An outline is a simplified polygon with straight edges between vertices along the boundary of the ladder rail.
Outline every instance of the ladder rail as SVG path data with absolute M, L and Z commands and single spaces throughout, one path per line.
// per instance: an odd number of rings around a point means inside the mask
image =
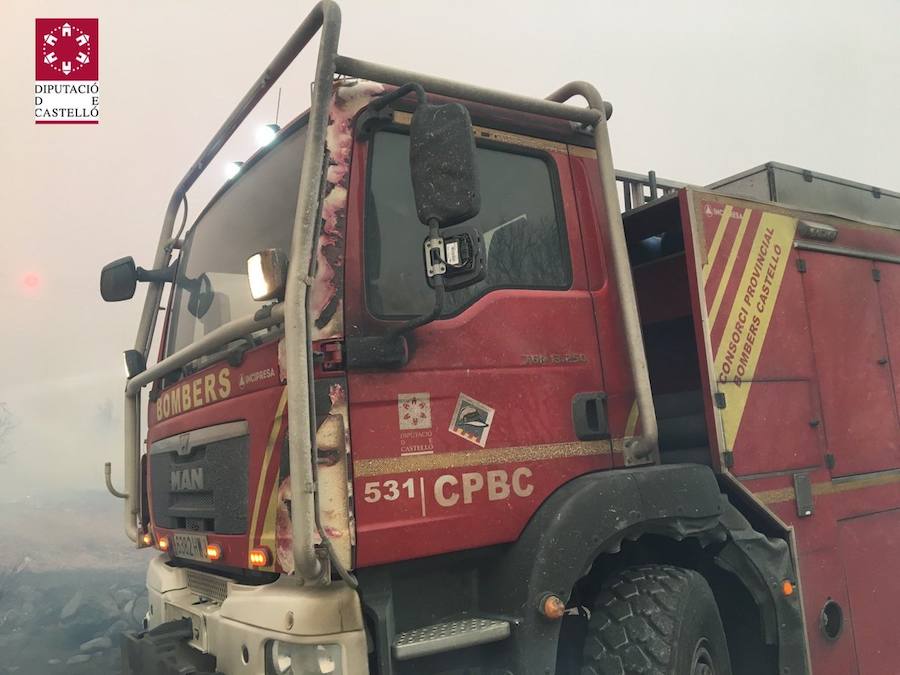
M 617 183 L 621 188 L 623 200 L 623 211 L 627 212 L 633 209 L 656 200 L 686 186 L 686 184 L 672 180 L 658 178 L 655 171 L 652 170 L 645 174 L 616 170 L 615 174 Z

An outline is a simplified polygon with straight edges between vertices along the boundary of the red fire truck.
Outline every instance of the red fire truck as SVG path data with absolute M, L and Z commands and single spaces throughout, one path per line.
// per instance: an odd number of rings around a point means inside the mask
M 900 195 L 772 163 L 706 189 L 614 172 L 607 129 L 611 108 L 588 83 L 573 82 L 541 100 L 390 68 L 338 55 L 339 9 L 327 0 L 316 6 L 208 144 L 172 194 L 151 269 L 124 258 L 104 267 L 100 290 L 107 301 L 131 298 L 139 280 L 148 288 L 135 345 L 126 354 L 124 489 L 122 493 L 126 533 L 138 545 L 159 549 L 146 574 L 150 604 L 144 631 L 123 636 L 124 671 L 150 674 L 585 674 L 884 675 L 900 672 L 900 647 L 891 617 L 900 592 L 900 438 L 898 416 L 900 345 Z M 243 165 L 187 228 L 187 191 L 279 75 L 316 34 L 321 35 L 310 109 Z M 154 334 L 162 334 L 155 363 L 147 363 Z M 141 448 L 144 387 L 148 433 Z M 167 286 L 163 326 L 155 329 Z

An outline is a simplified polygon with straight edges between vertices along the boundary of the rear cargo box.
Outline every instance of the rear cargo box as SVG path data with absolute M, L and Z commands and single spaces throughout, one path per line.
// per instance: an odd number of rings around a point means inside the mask
M 709 186 L 713 190 L 730 195 L 764 201 L 777 202 L 807 210 L 831 213 L 856 220 L 876 222 L 900 227 L 900 194 L 875 187 L 779 163 L 770 162 L 731 177 L 720 180 Z

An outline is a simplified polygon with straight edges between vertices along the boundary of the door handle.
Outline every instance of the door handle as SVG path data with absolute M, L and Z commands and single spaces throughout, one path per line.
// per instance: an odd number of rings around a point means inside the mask
M 597 440 L 610 438 L 608 421 L 607 396 L 604 392 L 577 393 L 573 398 L 572 405 L 573 422 L 577 438 L 581 440 Z

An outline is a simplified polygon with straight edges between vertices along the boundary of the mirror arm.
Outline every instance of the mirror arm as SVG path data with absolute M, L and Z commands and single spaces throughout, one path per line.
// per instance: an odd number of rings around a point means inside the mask
M 405 322 L 389 333 L 390 337 L 403 335 L 417 328 L 432 322 L 440 317 L 443 311 L 445 295 L 445 286 L 443 274 L 438 274 L 433 277 L 433 281 L 435 294 L 435 302 L 433 308 L 430 313 Z M 436 219 L 429 220 L 429 236 L 433 239 L 440 238 L 439 225 Z
M 158 283 L 174 282 L 176 270 L 176 263 L 174 262 L 167 267 L 159 269 L 147 270 L 141 267 L 136 267 L 136 277 L 138 281 L 145 282 L 160 282 Z
M 442 275 L 438 275 L 434 277 L 435 302 L 433 309 L 430 313 L 411 320 L 404 323 L 392 332 L 393 335 L 401 335 L 432 322 L 440 317 L 443 311 L 443 307 L 445 294 L 444 280 Z
M 367 141 L 375 131 L 388 125 L 393 121 L 393 111 L 388 107 L 391 103 L 411 92 L 415 92 L 417 99 L 417 106 L 426 102 L 426 94 L 422 86 L 417 83 L 408 83 L 395 90 L 375 99 L 360 113 L 356 126 L 357 130 L 356 135 L 357 140 Z
M 417 106 L 426 103 L 426 96 L 423 86 L 415 82 L 411 82 L 401 86 L 395 90 L 372 101 L 370 105 L 371 109 L 377 112 L 388 106 L 391 103 L 401 98 L 411 92 L 415 92 L 417 99 Z

